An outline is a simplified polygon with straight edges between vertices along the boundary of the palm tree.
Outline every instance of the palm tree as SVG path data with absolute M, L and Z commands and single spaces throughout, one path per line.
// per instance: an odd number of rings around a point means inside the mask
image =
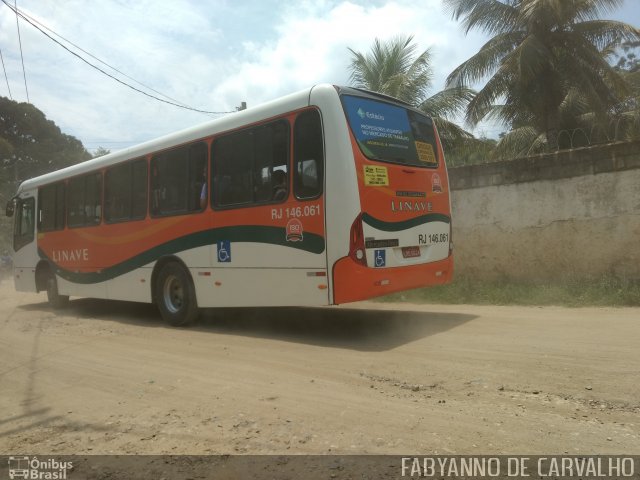
M 631 94 L 615 107 L 614 112 L 613 125 L 613 133 L 610 128 L 608 134 L 616 140 L 636 140 L 640 139 L 640 59 L 637 57 L 640 52 L 640 41 L 626 42 L 622 44 L 622 55 L 619 50 L 613 55 L 618 57 L 618 61 L 615 67 L 623 76 L 627 81 L 631 88 Z
M 431 96 L 427 95 L 432 85 L 433 75 L 431 64 L 432 52 L 428 49 L 419 54 L 416 53 L 417 47 L 413 42 L 413 36 L 398 36 L 384 43 L 376 38 L 368 55 L 349 49 L 352 55 L 349 68 L 351 84 L 358 88 L 363 88 L 395 97 L 423 111 L 432 117 L 437 126 L 444 146 L 449 148 L 473 141 L 473 136 L 450 120 L 454 116 L 463 112 L 465 106 L 473 96 L 474 91 L 464 86 L 457 86 L 446 89 Z
M 527 145 L 529 150 L 542 149 L 557 140 L 559 131 L 577 127 L 587 118 L 604 122 L 612 108 L 630 94 L 630 86 L 620 73 L 607 62 L 607 58 L 623 40 L 640 40 L 640 30 L 623 22 L 600 20 L 599 16 L 619 6 L 623 0 L 443 0 L 457 20 L 461 18 L 467 33 L 472 29 L 480 29 L 492 37 L 477 53 L 454 70 L 447 79 L 448 87 L 461 87 L 489 79 L 467 106 L 466 119 L 472 126 L 484 119 L 497 119 L 513 129 L 500 143 L 513 146 L 515 151 Z

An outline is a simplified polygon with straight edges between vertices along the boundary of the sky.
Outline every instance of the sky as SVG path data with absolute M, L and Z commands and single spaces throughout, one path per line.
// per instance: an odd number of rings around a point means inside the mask
M 319 83 L 349 85 L 350 49 L 366 53 L 376 38 L 384 41 L 400 35 L 413 35 L 419 51 L 432 48 L 434 76 L 432 94 L 444 88 L 446 76 L 457 66 L 475 53 L 488 38 L 477 32 L 466 33 L 440 0 L 349 0 L 284 1 L 268 0 L 90 0 L 17 0 L 18 9 L 50 30 L 45 31 L 111 75 L 152 95 L 201 110 L 232 113 L 244 100 L 251 107 Z M 24 103 L 28 99 L 65 133 L 75 136 L 92 152 L 100 146 L 114 151 L 219 117 L 187 110 L 160 102 L 133 90 L 97 71 L 52 41 L 24 20 L 19 21 L 19 37 L 15 14 L 6 4 L 0 2 L 0 49 L 6 73 L 0 71 L 0 95 Z M 607 16 L 640 27 L 640 0 L 625 0 L 621 8 Z M 483 125 L 473 133 L 496 137 L 500 130 L 498 126 Z M 55 36 L 52 31 L 89 53 L 84 53 Z M 3 0 L 14 6 L 15 0 Z M 100 62 L 118 69 L 119 73 Z

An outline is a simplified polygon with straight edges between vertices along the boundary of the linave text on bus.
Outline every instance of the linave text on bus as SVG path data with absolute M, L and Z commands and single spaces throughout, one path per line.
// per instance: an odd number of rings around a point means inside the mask
M 67 261 L 89 261 L 89 251 L 86 247 L 81 249 L 61 250 L 53 250 L 52 255 L 54 262 Z
M 417 201 L 411 201 L 391 200 L 391 211 L 394 212 L 402 211 L 419 212 L 423 211 L 430 212 L 434 209 L 431 202 Z

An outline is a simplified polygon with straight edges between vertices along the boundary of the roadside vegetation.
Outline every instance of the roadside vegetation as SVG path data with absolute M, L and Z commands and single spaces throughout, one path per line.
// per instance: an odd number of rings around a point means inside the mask
M 503 280 L 481 281 L 464 278 L 455 278 L 452 284 L 419 289 L 381 297 L 378 301 L 387 302 L 401 302 L 443 304 L 466 304 L 548 306 L 553 305 L 571 307 L 602 306 L 620 307 L 631 306 L 640 306 L 640 282 L 608 276 L 598 279 L 586 279 L 580 278 L 539 282 L 518 282 Z

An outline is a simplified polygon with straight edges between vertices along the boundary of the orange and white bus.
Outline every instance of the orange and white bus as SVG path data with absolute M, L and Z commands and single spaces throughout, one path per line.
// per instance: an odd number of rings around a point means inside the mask
M 185 325 L 197 319 L 199 308 L 239 306 L 315 306 L 347 303 L 413 288 L 448 283 L 453 269 L 449 185 L 442 147 L 431 118 L 396 99 L 366 91 L 323 84 L 207 123 L 25 181 L 7 207 L 7 215 L 14 215 L 14 280 L 17 291 L 46 292 L 53 308 L 63 306 L 73 296 L 156 303 L 164 319 L 173 325 Z

